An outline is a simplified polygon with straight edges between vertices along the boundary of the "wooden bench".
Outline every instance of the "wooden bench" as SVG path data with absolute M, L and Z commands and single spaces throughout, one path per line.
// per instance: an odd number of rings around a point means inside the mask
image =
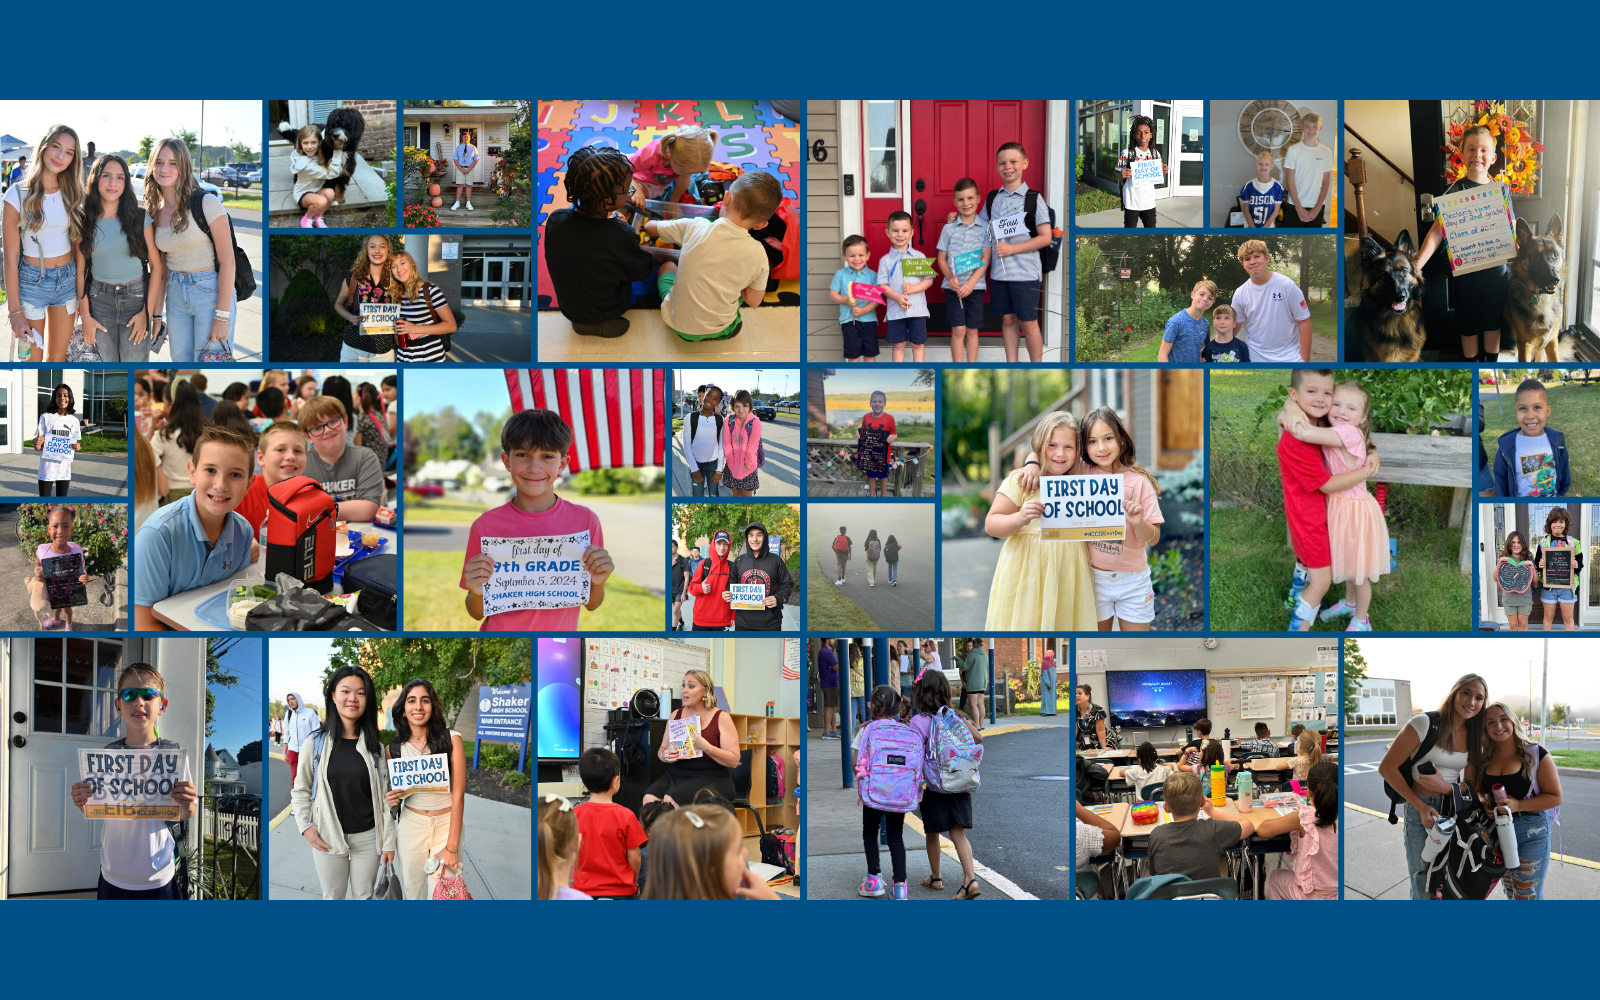
M 854 463 L 856 444 L 855 439 L 807 438 L 807 491 L 809 496 L 854 496 L 866 480 Z M 889 474 L 888 484 L 895 497 L 901 497 L 908 487 L 910 497 L 922 497 L 924 493 L 927 462 L 934 446 L 930 443 L 897 443 L 890 446 L 904 461 Z
M 1374 482 L 1447 487 L 1453 490 L 1448 522 L 1451 527 L 1462 526 L 1463 533 L 1459 551 L 1459 569 L 1464 576 L 1471 576 L 1472 520 L 1467 516 L 1475 483 L 1474 470 L 1475 456 L 1472 437 L 1374 433 L 1372 439 L 1382 464 Z

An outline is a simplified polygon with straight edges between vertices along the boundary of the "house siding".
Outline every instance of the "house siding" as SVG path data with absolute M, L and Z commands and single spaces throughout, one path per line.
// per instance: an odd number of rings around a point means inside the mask
M 1157 451 L 1156 420 L 1156 380 L 1159 376 L 1159 371 L 1133 372 L 1130 412 L 1131 424 L 1129 430 L 1134 440 L 1136 449 L 1144 464 L 1153 469 Z
M 807 243 L 807 325 L 808 360 L 835 360 L 843 357 L 842 333 L 836 324 L 838 306 L 829 299 L 828 289 L 834 273 L 841 266 L 839 248 L 844 235 L 841 230 L 840 178 L 842 173 L 838 129 L 838 101 L 807 101 L 806 148 L 802 153 L 807 157 L 805 203 Z M 811 149 L 820 140 L 828 158 L 818 163 L 812 158 Z

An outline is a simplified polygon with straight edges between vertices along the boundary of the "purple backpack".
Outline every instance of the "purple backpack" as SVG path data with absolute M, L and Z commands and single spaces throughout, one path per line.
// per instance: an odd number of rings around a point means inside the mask
M 921 738 L 915 730 L 896 719 L 877 719 L 865 726 L 858 734 L 856 769 L 859 796 L 863 804 L 884 812 L 906 813 L 914 810 L 922 800 L 921 773 L 923 746 Z

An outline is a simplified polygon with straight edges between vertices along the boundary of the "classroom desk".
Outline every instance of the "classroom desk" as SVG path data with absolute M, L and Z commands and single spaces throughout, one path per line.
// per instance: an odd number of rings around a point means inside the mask
M 220 593 L 245 582 L 265 582 L 264 555 L 241 572 L 226 580 L 174 595 L 156 603 L 151 609 L 155 618 L 174 630 L 193 631 L 217 631 L 215 626 L 199 618 L 195 612 L 202 603 Z M 370 522 L 348 522 L 347 530 L 358 530 L 364 533 L 378 534 L 390 540 L 383 554 L 398 554 L 398 536 L 395 530 L 374 525 Z M 342 588 L 335 588 L 334 593 L 343 593 Z
M 1077 751 L 1078 755 L 1087 760 L 1111 760 L 1124 759 L 1131 760 L 1136 758 L 1136 748 L 1123 748 L 1121 749 L 1084 750 Z M 1157 758 L 1176 758 L 1181 751 L 1181 747 L 1175 747 L 1164 749 L 1157 749 Z

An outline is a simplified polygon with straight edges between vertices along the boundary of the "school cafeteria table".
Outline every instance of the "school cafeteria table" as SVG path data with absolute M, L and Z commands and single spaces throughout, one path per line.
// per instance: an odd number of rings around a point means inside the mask
M 265 565 L 263 556 L 243 571 L 226 580 L 170 596 L 152 606 L 152 612 L 155 618 L 175 630 L 196 631 L 218 631 L 217 627 L 199 618 L 196 611 L 203 603 L 218 594 L 246 581 L 265 582 Z M 370 522 L 348 522 L 347 529 L 380 535 L 390 540 L 382 554 L 397 554 L 398 536 L 395 530 L 374 525 Z M 343 593 L 342 588 L 335 588 L 335 593 Z

